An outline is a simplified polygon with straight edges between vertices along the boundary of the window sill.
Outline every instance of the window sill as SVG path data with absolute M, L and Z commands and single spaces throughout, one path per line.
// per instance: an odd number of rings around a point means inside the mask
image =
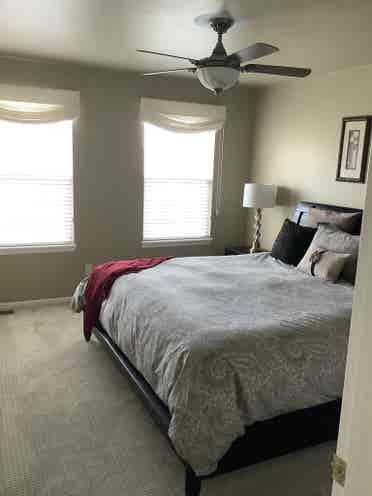
M 68 244 L 54 245 L 50 245 L 24 245 L 4 246 L 0 246 L 0 255 L 6 255 L 29 254 L 51 253 L 66 252 L 73 252 L 76 248 L 76 244 Z
M 212 244 L 213 238 L 210 237 L 206 238 L 196 238 L 184 239 L 154 240 L 142 241 L 142 248 L 163 247 L 179 246 L 192 245 L 207 245 Z

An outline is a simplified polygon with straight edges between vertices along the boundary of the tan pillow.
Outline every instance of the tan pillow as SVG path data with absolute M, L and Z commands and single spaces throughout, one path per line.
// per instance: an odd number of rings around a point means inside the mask
M 350 254 L 339 253 L 325 249 L 321 247 L 315 248 L 310 247 L 302 260 L 298 266 L 298 269 L 315 277 L 317 277 L 325 281 L 335 282 L 338 280 L 346 262 L 350 258 Z
M 350 254 L 351 256 L 346 262 L 345 266 L 341 275 L 341 278 L 353 284 L 355 283 L 355 278 L 357 266 L 359 247 L 359 236 L 349 234 L 339 229 L 334 225 L 320 225 L 309 248 L 313 251 L 320 247 L 324 247 L 325 249 L 339 253 Z
M 310 208 L 308 215 L 307 224 L 311 226 L 316 226 L 319 224 L 333 224 L 344 231 L 351 234 L 355 234 L 360 226 L 361 218 L 361 212 L 353 213 L 340 213 L 328 210 L 323 210 L 315 208 Z

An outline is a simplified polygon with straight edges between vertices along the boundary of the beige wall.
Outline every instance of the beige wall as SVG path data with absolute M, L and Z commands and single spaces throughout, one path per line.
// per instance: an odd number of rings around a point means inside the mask
M 263 246 L 270 249 L 285 217 L 290 216 L 297 201 L 304 200 L 360 208 L 364 205 L 365 185 L 335 182 L 342 117 L 372 114 L 372 66 L 364 66 L 331 74 L 323 77 L 312 76 L 305 80 L 301 80 L 291 84 L 262 91 L 258 100 L 256 125 L 253 140 L 253 156 L 250 179 L 254 182 L 263 182 L 280 186 L 279 197 L 279 206 L 272 210 L 264 211 L 263 228 Z
M 221 253 L 225 245 L 240 242 L 244 239 L 245 221 L 245 211 L 240 207 L 242 184 L 247 178 L 250 148 L 250 126 L 253 118 L 255 97 L 253 89 L 237 88 L 222 98 L 227 107 L 227 122 L 225 132 L 222 211 L 217 221 L 215 242 L 209 247 L 180 247 L 169 249 L 142 249 L 140 245 L 142 225 L 142 154 L 138 114 L 140 97 L 144 96 L 215 103 L 215 97 L 191 79 L 141 78 L 134 74 L 79 66 L 65 63 L 54 64 L 9 60 L 0 60 L 0 82 L 37 85 L 45 87 L 81 90 L 81 115 L 78 132 L 79 145 L 75 187 L 77 249 L 74 253 L 9 255 L 0 255 L 0 301 L 48 298 L 70 295 L 74 285 L 84 273 L 84 263 L 98 263 L 109 259 L 160 254 L 176 255 L 209 254 Z

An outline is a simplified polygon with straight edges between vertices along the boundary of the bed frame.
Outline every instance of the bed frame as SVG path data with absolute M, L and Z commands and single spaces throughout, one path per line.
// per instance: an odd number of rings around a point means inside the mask
M 234 442 L 218 464 L 217 470 L 207 476 L 197 476 L 185 460 L 181 460 L 185 465 L 185 496 L 199 496 L 203 480 L 217 475 L 235 470 L 300 449 L 328 441 L 337 439 L 341 406 L 341 399 L 324 404 L 278 416 L 268 420 L 257 422 L 245 428 L 245 434 Z M 93 329 L 93 333 L 104 346 L 115 361 L 119 368 L 130 380 L 148 409 L 152 417 L 168 440 L 172 448 L 174 448 L 168 434 L 168 429 L 171 417 L 168 408 L 159 398 L 145 379 L 115 343 L 98 322 Z M 309 208 L 316 208 L 330 210 L 337 212 L 363 212 L 358 209 L 306 202 L 300 202 L 297 206 L 292 219 L 299 224 L 306 225 L 306 219 Z M 355 234 L 360 233 L 360 227 Z

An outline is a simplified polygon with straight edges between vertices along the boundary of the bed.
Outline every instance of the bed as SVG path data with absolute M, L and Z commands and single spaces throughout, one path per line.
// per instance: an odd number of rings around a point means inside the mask
M 197 496 L 200 492 L 202 480 L 298 449 L 337 438 L 353 288 L 347 284 L 327 284 L 314 279 L 264 254 L 173 259 L 142 273 L 121 277 L 115 283 L 93 330 L 96 337 L 104 344 L 123 372 L 129 376 L 159 426 L 186 467 L 186 496 Z M 353 209 L 301 202 L 295 210 L 293 220 L 305 225 L 309 207 L 346 212 L 358 212 Z

